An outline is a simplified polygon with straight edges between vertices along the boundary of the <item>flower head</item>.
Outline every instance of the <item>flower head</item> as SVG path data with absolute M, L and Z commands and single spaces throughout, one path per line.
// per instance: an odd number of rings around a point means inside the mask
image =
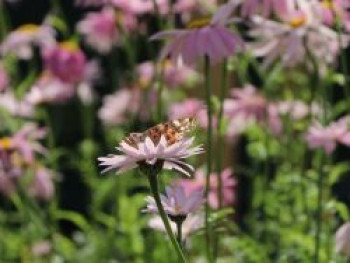
M 349 146 L 350 146 L 350 132 L 348 127 L 348 123 L 349 119 L 345 117 L 337 121 L 331 123 L 325 127 L 320 124 L 321 123 L 316 123 L 309 127 L 308 131 L 306 135 L 306 140 L 310 148 L 314 149 L 315 148 L 323 148 L 327 154 L 331 154 L 335 150 L 337 143 L 343 144 Z
M 112 48 L 118 41 L 118 33 L 116 23 L 116 19 L 115 10 L 108 8 L 106 8 L 99 12 L 88 13 L 86 17 L 81 21 L 77 24 L 77 29 L 84 37 L 88 45 L 95 49 L 100 53 L 105 54 L 109 52 Z
M 21 59 L 25 59 L 26 60 L 32 58 L 33 54 L 32 46 L 39 46 L 40 48 L 44 48 L 55 44 L 55 34 L 54 30 L 50 26 L 44 25 L 26 24 L 11 32 L 0 46 L 0 50 L 2 54 L 13 53 Z
M 212 63 L 220 62 L 223 59 L 235 53 L 238 49 L 242 47 L 243 43 L 240 37 L 224 26 L 226 24 L 230 15 L 233 10 L 234 5 L 231 3 L 221 6 L 215 14 L 212 19 L 201 19 L 190 22 L 187 29 L 165 31 L 158 33 L 151 37 L 152 40 L 159 39 L 170 38 L 173 40 L 165 46 L 161 52 L 160 58 L 163 59 L 169 56 L 175 65 L 180 61 L 182 61 L 186 64 L 194 64 L 198 58 L 207 56 Z
M 204 225 L 204 216 L 201 214 L 189 214 L 186 218 L 182 225 L 182 235 L 184 239 L 188 238 L 191 234 L 195 233 L 197 230 L 201 229 Z M 151 218 L 148 223 L 149 227 L 159 231 L 166 232 L 165 227 L 163 222 L 161 218 L 158 215 Z M 177 227 L 175 222 L 171 221 L 169 221 L 172 230 L 175 235 Z
M 336 24 L 336 20 L 339 19 L 341 24 L 342 24 L 347 31 L 350 31 L 350 12 L 349 10 L 350 6 L 350 2 L 346 0 L 323 0 L 320 4 L 320 8 L 324 23 L 330 26 L 332 26 Z
M 170 134 L 161 134 L 158 140 L 154 139 L 154 136 L 157 137 L 158 131 L 151 129 L 145 134 L 132 134 L 127 138 L 122 141 L 116 149 L 122 154 L 98 158 L 101 166 L 105 166 L 107 167 L 103 172 L 116 169 L 117 173 L 121 173 L 137 167 L 143 168 L 148 167 L 152 167 L 160 170 L 162 168 L 171 170 L 175 170 L 187 176 L 191 176 L 194 171 L 193 167 L 185 162 L 183 160 L 189 157 L 204 152 L 201 146 L 191 147 L 191 146 L 195 138 L 185 138 L 175 139 L 179 134 L 173 134 L 169 130 Z M 171 137 L 175 135 L 175 138 Z
M 197 212 L 201 207 L 204 202 L 204 197 L 202 189 L 195 191 L 191 192 L 191 194 L 186 193 L 184 187 L 180 185 L 174 185 L 166 187 L 166 195 L 161 195 L 162 204 L 166 213 L 170 218 L 175 217 L 181 216 L 186 217 L 188 214 Z M 154 198 L 150 196 L 146 197 L 147 204 L 147 208 L 143 211 L 151 213 L 157 213 L 158 209 Z
M 225 168 L 220 174 L 222 182 L 222 206 L 230 206 L 235 202 L 236 196 L 235 190 L 237 183 L 236 178 L 232 177 L 233 171 L 229 168 Z M 204 190 L 205 186 L 205 174 L 203 170 L 197 170 L 195 174 L 194 179 L 182 179 L 176 180 L 176 184 L 178 184 L 183 187 L 187 195 L 192 195 L 192 193 L 200 190 Z M 210 176 L 209 202 L 209 203 L 212 208 L 218 208 L 219 206 L 218 193 L 219 185 L 217 173 L 212 173 Z
M 86 65 L 86 58 L 84 54 L 74 42 L 67 41 L 61 43 L 58 45 L 44 49 L 43 56 L 46 70 L 53 74 L 57 78 L 64 82 L 74 84 L 78 82 L 83 78 Z

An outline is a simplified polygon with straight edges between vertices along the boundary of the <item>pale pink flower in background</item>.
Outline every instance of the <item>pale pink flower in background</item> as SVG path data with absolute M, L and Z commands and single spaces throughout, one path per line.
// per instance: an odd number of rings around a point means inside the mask
M 34 244 L 31 248 L 32 254 L 36 257 L 44 257 L 50 254 L 53 248 L 52 247 L 52 243 L 51 245 L 50 241 L 44 240 L 42 240 L 35 243 Z
M 99 111 L 98 115 L 102 122 L 106 125 L 115 125 L 124 123 L 131 115 L 137 112 L 139 107 L 140 101 L 140 93 L 139 89 L 132 89 L 124 88 L 112 94 L 104 97 L 102 106 Z
M 348 125 L 349 123 L 348 118 L 345 117 L 337 121 L 332 122 L 327 127 L 323 126 L 319 123 L 315 123 L 311 126 L 309 128 L 305 137 L 308 144 L 311 149 L 319 148 L 323 148 L 327 154 L 331 154 L 336 148 L 337 143 L 345 145 L 350 147 L 350 133 Z
M 287 8 L 289 0 L 242 0 L 241 3 L 241 15 L 244 17 L 251 17 L 259 14 L 265 16 L 263 17 L 268 17 L 272 15 L 273 13 L 277 15 L 278 15 L 285 12 Z
M 140 142 L 133 146 L 132 146 L 124 140 L 115 148 L 122 154 L 116 155 L 112 155 L 108 157 L 99 157 L 100 166 L 107 166 L 102 172 L 106 172 L 112 170 L 116 170 L 118 175 L 119 174 L 142 165 L 151 165 L 151 166 L 160 164 L 162 169 L 174 170 L 189 177 L 194 172 L 194 168 L 183 160 L 191 156 L 203 153 L 203 150 L 201 146 L 197 146 L 190 148 L 195 138 L 185 138 L 173 144 L 168 143 L 164 136 L 161 136 L 159 143 L 155 143 L 147 136 L 144 141 Z
M 320 7 L 324 23 L 330 26 L 332 26 L 336 25 L 336 19 L 338 18 L 346 30 L 350 31 L 350 2 L 347 0 L 322 0 L 320 4 Z
M 1 54 L 5 55 L 9 53 L 11 54 L 15 54 L 18 58 L 26 60 L 31 59 L 33 55 L 33 46 L 37 46 L 42 49 L 55 44 L 56 43 L 55 36 L 55 32 L 53 28 L 49 26 L 45 25 L 25 24 L 8 34 L 4 41 L 1 43 L 0 48 Z
M 182 61 L 186 64 L 194 64 L 198 58 L 203 58 L 206 56 L 209 58 L 211 63 L 216 63 L 233 54 L 243 48 L 243 41 L 238 35 L 226 27 L 225 24 L 228 23 L 229 19 L 234 7 L 234 6 L 231 2 L 221 6 L 211 20 L 205 19 L 193 21 L 189 24 L 187 29 L 168 30 L 160 32 L 152 36 L 150 40 L 162 39 L 166 39 L 170 38 L 171 40 L 162 50 L 160 56 L 161 61 L 169 56 L 173 63 L 177 65 L 178 63 Z
M 182 235 L 184 239 L 188 238 L 191 234 L 193 234 L 204 226 L 204 216 L 201 214 L 189 214 L 186 218 L 182 225 Z M 153 229 L 164 232 L 165 233 L 166 232 L 163 221 L 162 220 L 159 216 L 153 216 L 148 222 L 148 226 Z M 173 232 L 176 234 L 177 228 L 176 223 L 172 221 L 169 221 L 170 225 Z
M 44 167 L 37 167 L 34 173 L 34 177 L 29 188 L 29 192 L 32 197 L 42 200 L 47 201 L 51 199 L 54 193 L 53 172 L 49 170 Z
M 25 99 L 30 103 L 34 105 L 49 103 L 61 103 L 65 102 L 74 96 L 75 92 L 74 85 L 66 83 L 55 77 L 49 72 L 44 72 L 34 85 L 33 85 L 29 91 L 26 95 Z
M 204 195 L 202 189 L 197 190 L 190 193 L 186 193 L 184 187 L 179 184 L 166 187 L 166 195 L 161 195 L 161 200 L 164 210 L 169 217 L 183 216 L 187 216 L 188 214 L 197 212 L 202 206 L 204 202 Z M 158 209 L 154 197 L 146 196 L 147 208 L 142 211 L 152 213 L 158 213 Z
M 350 257 L 350 223 L 345 223 L 336 231 L 335 240 L 335 249 L 336 253 L 339 253 L 344 255 L 348 257 Z
M 155 3 L 156 3 L 158 10 L 159 13 L 164 15 L 164 14 L 168 13 L 169 9 L 169 2 L 166 0 L 111 0 L 114 6 L 119 8 L 124 11 L 139 15 L 151 13 L 155 13 Z
M 118 43 L 118 34 L 116 22 L 116 18 L 115 11 L 110 8 L 106 8 L 99 12 L 88 13 L 84 19 L 77 24 L 77 31 L 82 34 L 87 44 L 102 54 L 110 52 L 113 46 Z
M 38 153 L 42 155 L 45 155 L 47 151 L 40 143 L 39 140 L 44 138 L 46 134 L 46 130 L 43 128 L 39 128 L 36 124 L 32 123 L 27 123 L 16 133 L 12 136 L 10 140 L 11 148 L 17 150 L 21 155 L 24 161 L 28 164 L 33 164 L 35 160 L 35 154 Z
M 233 176 L 233 171 L 229 168 L 225 168 L 220 174 L 222 182 L 222 206 L 228 206 L 233 205 L 236 199 L 236 194 L 235 189 L 237 185 L 237 181 Z M 204 190 L 206 182 L 204 170 L 201 169 L 196 171 L 194 179 L 181 179 L 175 180 L 175 184 L 178 184 L 183 187 L 187 195 L 191 195 L 192 193 L 200 190 Z M 217 173 L 211 173 L 210 176 L 209 203 L 212 208 L 219 208 L 218 191 L 218 178 Z
M 224 109 L 225 115 L 229 118 L 233 118 L 237 115 L 242 115 L 247 119 L 252 118 L 258 121 L 264 121 L 266 118 L 268 103 L 267 99 L 253 86 L 247 83 L 243 88 L 234 88 L 231 92 L 232 98 L 229 98 L 224 101 Z
M 68 83 L 75 84 L 83 79 L 84 73 L 86 65 L 86 59 L 85 55 L 75 42 L 67 41 L 54 46 L 44 49 L 43 54 L 43 58 L 45 63 L 45 67 L 47 71 L 51 72 L 54 76 L 58 78 L 62 81 Z
M 136 70 L 138 75 L 139 81 L 140 86 L 145 88 L 150 86 L 154 80 L 157 74 L 162 74 L 162 78 L 166 86 L 170 88 L 174 88 L 182 85 L 186 86 L 187 85 L 191 85 L 197 82 L 199 79 L 198 73 L 193 69 L 185 65 L 179 66 L 174 65 L 171 61 L 166 61 L 156 64 L 150 61 L 139 64 Z
M 169 111 L 169 118 L 172 119 L 176 119 L 190 117 L 194 117 L 198 116 L 199 112 L 206 109 L 205 103 L 202 101 L 196 98 L 188 98 L 181 102 L 174 103 L 170 106 Z
M 25 100 L 20 100 L 16 98 L 12 92 L 13 91 L 8 91 L 4 93 L 0 93 L 0 108 L 4 109 L 8 112 L 13 116 L 20 117 L 32 117 L 34 114 L 34 105 Z
M 9 87 L 10 82 L 9 77 L 5 68 L 0 64 L 0 92 L 4 91 L 5 90 Z
M 264 57 L 263 67 L 268 67 L 274 62 L 280 59 L 284 66 L 291 67 L 303 62 L 311 60 L 307 53 L 307 48 L 315 58 L 322 63 L 333 63 L 340 49 L 346 46 L 348 42 L 348 37 L 341 36 L 342 42 L 339 46 L 338 36 L 336 32 L 328 27 L 323 25 L 322 20 L 318 14 L 317 7 L 313 1 L 308 2 L 303 0 L 297 0 L 298 5 L 291 5 L 287 12 L 280 14 L 281 20 L 280 22 L 269 20 L 256 16 L 252 18 L 252 29 L 248 32 L 249 36 L 255 39 L 250 45 L 251 52 L 258 57 Z

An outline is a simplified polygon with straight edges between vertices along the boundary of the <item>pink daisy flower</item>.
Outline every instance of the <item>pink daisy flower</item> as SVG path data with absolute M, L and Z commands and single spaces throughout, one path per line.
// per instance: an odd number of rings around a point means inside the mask
M 320 124 L 321 123 L 316 123 L 309 127 L 308 131 L 306 135 L 306 140 L 308 144 L 311 149 L 319 148 L 323 148 L 327 154 L 331 154 L 336 148 L 337 143 L 343 144 L 350 147 L 350 132 L 348 127 L 348 123 L 349 119 L 345 117 L 337 121 L 331 123 L 325 127 Z
M 340 21 L 343 25 L 347 31 L 350 31 L 350 2 L 346 0 L 322 0 L 320 4 L 320 7 L 324 23 L 330 26 L 334 26 L 336 22 L 336 18 L 340 19 Z
M 43 57 L 45 64 L 46 70 L 50 72 L 59 79 L 64 82 L 74 84 L 78 82 L 83 78 L 86 65 L 86 59 L 85 55 L 79 48 L 76 43 L 70 41 L 66 41 L 52 47 L 46 48 L 43 53 Z
M 185 162 L 183 160 L 191 156 L 203 153 L 203 150 L 201 146 L 191 147 L 191 146 L 195 138 L 185 138 L 170 145 L 163 135 L 162 135 L 159 142 L 155 143 L 147 136 L 144 141 L 139 142 L 135 145 L 130 145 L 127 141 L 123 140 L 116 149 L 122 154 L 112 155 L 108 157 L 102 157 L 98 158 L 101 166 L 105 166 L 108 167 L 102 171 L 105 172 L 112 170 L 116 170 L 118 174 L 143 165 L 153 166 L 157 165 L 164 169 L 175 170 L 187 176 L 191 176 L 194 171 L 193 167 Z
M 231 169 L 227 168 L 228 169 L 223 170 L 220 174 L 222 181 L 222 196 L 223 206 L 229 206 L 235 203 L 236 198 L 236 194 L 235 189 L 237 185 L 236 178 L 232 177 L 233 173 Z M 178 184 L 182 186 L 187 194 L 190 195 L 194 192 L 205 189 L 205 182 L 206 184 L 205 174 L 203 170 L 197 170 L 194 177 L 194 180 L 190 179 L 180 179 L 175 181 L 175 184 Z M 209 203 L 211 207 L 215 209 L 219 207 L 218 192 L 218 182 L 217 173 L 212 173 L 210 176 Z
M 232 12 L 234 7 L 232 3 L 229 3 L 220 7 L 211 20 L 207 19 L 197 20 L 190 22 L 187 29 L 171 30 L 160 32 L 151 37 L 151 40 L 171 38 L 173 40 L 163 48 L 161 52 L 160 59 L 164 59 L 169 56 L 174 64 L 176 64 L 180 61 L 182 61 L 186 64 L 194 64 L 198 58 L 208 56 L 212 63 L 216 63 L 233 54 L 243 47 L 243 43 L 240 37 L 225 27 Z
M 180 185 L 174 185 L 166 187 L 166 195 L 161 195 L 161 199 L 164 210 L 169 217 L 186 216 L 189 214 L 197 212 L 202 206 L 205 200 L 204 199 L 203 191 L 201 190 L 191 192 L 191 194 L 186 193 L 184 187 Z M 158 213 L 158 209 L 154 197 L 146 196 L 147 208 L 142 211 L 152 213 Z
M 42 49 L 55 44 L 56 42 L 55 37 L 55 33 L 54 29 L 49 26 L 45 25 L 26 24 L 21 26 L 17 29 L 11 32 L 1 44 L 0 47 L 0 52 L 4 55 L 9 54 L 7 53 L 15 54 L 18 58 L 26 60 L 31 59 L 33 55 L 33 46 L 37 46 Z
M 77 31 L 82 34 L 87 44 L 102 54 L 106 54 L 111 50 L 114 45 L 118 43 L 118 33 L 116 23 L 116 18 L 115 11 L 110 8 L 106 8 L 99 12 L 88 13 L 84 19 L 78 23 L 77 27 Z

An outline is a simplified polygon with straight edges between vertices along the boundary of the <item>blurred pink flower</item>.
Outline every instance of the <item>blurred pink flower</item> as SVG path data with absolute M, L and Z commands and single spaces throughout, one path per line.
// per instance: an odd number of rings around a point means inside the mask
M 331 154 L 335 150 L 337 143 L 343 144 L 350 147 L 350 133 L 348 125 L 349 125 L 349 119 L 346 117 L 343 118 L 329 124 L 328 126 L 324 127 L 319 123 L 315 123 L 311 126 L 309 128 L 306 135 L 306 140 L 308 144 L 311 149 L 318 148 L 323 148 L 327 154 Z
M 172 119 L 176 119 L 188 117 L 194 117 L 198 116 L 199 112 L 206 109 L 205 103 L 202 101 L 198 99 L 194 98 L 188 98 L 181 102 L 175 103 L 174 103 L 170 106 L 169 113 L 169 118 Z
M 52 249 L 52 245 L 49 241 L 45 240 L 42 240 L 35 243 L 34 244 L 31 249 L 34 256 L 37 257 L 44 257 L 51 253 Z
M 189 236 L 204 226 L 204 216 L 201 214 L 189 214 L 186 218 L 182 225 L 182 235 L 184 239 L 188 238 Z M 159 231 L 166 232 L 165 229 L 164 224 L 160 216 L 154 216 L 149 220 L 148 225 L 149 227 Z M 172 221 L 169 221 L 170 225 L 173 232 L 176 234 L 177 228 L 176 223 Z
M 129 115 L 136 113 L 138 110 L 140 102 L 140 93 L 139 89 L 129 89 L 125 88 L 120 90 L 111 95 L 108 95 L 103 98 L 103 103 L 98 113 L 99 118 L 101 119 L 104 124 L 109 125 L 115 125 L 124 123 L 128 119 Z
M 201 146 L 191 147 L 191 146 L 195 138 L 185 138 L 173 144 L 169 144 L 163 135 L 162 135 L 159 142 L 155 143 L 147 136 L 144 141 L 140 142 L 133 146 L 124 140 L 119 145 L 116 149 L 122 154 L 118 155 L 112 155 L 108 157 L 99 157 L 100 166 L 107 166 L 102 172 L 106 172 L 112 170 L 116 170 L 118 174 L 124 172 L 142 165 L 161 165 L 161 168 L 171 170 L 175 170 L 187 176 L 191 176 L 194 171 L 193 167 L 185 162 L 183 160 L 191 156 L 203 153 L 203 150 Z
M 252 118 L 258 121 L 264 121 L 266 118 L 268 102 L 264 96 L 258 92 L 258 91 L 253 85 L 247 84 L 242 88 L 235 88 L 231 90 L 232 98 L 229 98 L 224 101 L 224 109 L 225 115 L 229 117 L 229 118 L 233 118 L 238 115 L 241 115 L 247 119 Z
M 192 191 L 190 194 L 186 193 L 184 187 L 180 185 L 174 185 L 166 187 L 166 195 L 161 195 L 161 199 L 163 207 L 166 213 L 170 217 L 183 216 L 187 216 L 188 214 L 195 213 L 201 208 L 204 202 L 204 196 L 202 190 Z M 150 196 L 147 196 L 146 199 L 147 204 L 147 208 L 142 211 L 152 213 L 158 213 L 158 209 L 154 197 Z
M 235 189 L 237 185 L 236 178 L 232 177 L 233 173 L 230 168 L 227 168 L 222 171 L 220 175 L 222 182 L 222 201 L 223 206 L 229 206 L 235 203 L 236 196 Z M 194 177 L 194 180 L 190 179 L 181 179 L 175 180 L 175 184 L 181 185 L 184 189 L 187 195 L 191 195 L 193 192 L 205 189 L 206 180 L 205 178 L 205 174 L 203 170 L 197 170 Z M 210 182 L 209 203 L 212 208 L 219 208 L 218 191 L 218 178 L 217 173 L 211 173 L 210 176 Z
M 25 24 L 10 33 L 2 43 L 0 47 L 0 50 L 3 55 L 10 53 L 14 54 L 20 58 L 27 60 L 32 58 L 33 54 L 33 50 L 32 46 L 38 46 L 41 48 L 46 48 L 55 44 L 56 42 L 55 37 L 55 33 L 54 29 L 47 25 L 43 25 Z
M 34 113 L 34 105 L 25 100 L 25 99 L 21 100 L 17 99 L 11 91 L 8 91 L 4 93 L 0 93 L 0 108 L 3 108 L 13 116 L 20 117 L 32 117 Z
M 179 67 L 175 65 L 169 61 L 165 61 L 155 65 L 152 61 L 148 61 L 142 63 L 138 65 L 137 70 L 139 81 L 140 87 L 149 87 L 155 78 L 155 74 L 161 74 L 163 71 L 163 80 L 166 86 L 170 88 L 174 88 L 183 85 L 188 85 L 192 84 L 197 81 L 199 77 L 196 71 L 189 67 L 185 65 Z
M 26 96 L 26 100 L 32 104 L 37 105 L 37 104 L 52 103 L 61 103 L 65 102 L 74 96 L 75 92 L 75 89 L 73 85 L 64 82 L 59 79 L 54 77 L 50 72 L 44 72 L 34 85 L 32 86 L 30 90 Z
M 33 180 L 30 185 L 29 190 L 30 195 L 38 199 L 42 200 L 47 201 L 51 199 L 54 193 L 53 172 L 43 167 L 37 167 L 35 171 Z
M 265 16 L 263 17 L 268 17 L 272 15 L 272 13 L 277 14 L 283 13 L 287 9 L 288 3 L 289 0 L 242 0 L 241 7 L 241 15 L 244 17 L 251 17 L 258 14 Z
M 336 23 L 336 18 L 338 18 L 344 27 L 347 31 L 350 31 L 350 2 L 347 0 L 322 0 L 320 4 L 320 7 L 323 18 L 324 23 L 330 26 L 334 26 Z
M 317 14 L 317 9 L 314 1 L 297 0 L 295 5 L 291 5 L 287 12 L 280 14 L 282 21 L 280 22 L 269 20 L 256 16 L 252 18 L 253 27 L 249 32 L 250 37 L 256 39 L 249 45 L 253 54 L 258 57 L 264 57 L 264 67 L 267 67 L 277 60 L 280 59 L 284 66 L 291 67 L 302 62 L 311 61 L 307 54 L 307 48 L 317 61 L 323 63 L 333 63 L 339 50 L 347 45 L 348 41 L 348 37 L 341 35 L 342 42 L 340 47 L 337 32 L 323 25 L 321 20 Z
M 45 64 L 46 70 L 50 72 L 62 81 L 67 83 L 74 84 L 82 80 L 84 73 L 86 65 L 86 58 L 84 54 L 77 45 L 76 43 L 70 41 L 66 41 L 61 43 L 58 45 L 46 48 L 43 52 L 43 57 Z
M 196 20 L 190 23 L 187 29 L 169 30 L 160 32 L 152 36 L 151 40 L 171 38 L 173 40 L 163 48 L 161 52 L 160 59 L 166 59 L 169 55 L 173 63 L 177 65 L 181 60 L 186 64 L 194 64 L 198 58 L 208 56 L 212 63 L 216 63 L 238 51 L 238 49 L 243 47 L 243 41 L 238 35 L 225 27 L 233 10 L 233 5 L 231 1 L 230 3 L 221 6 L 211 20 L 206 19 Z
M 84 19 L 77 24 L 77 29 L 84 37 L 88 45 L 95 49 L 102 54 L 105 54 L 111 51 L 112 47 L 118 42 L 118 34 L 116 22 L 116 18 L 115 11 L 110 8 L 106 8 L 99 12 L 88 13 Z
M 9 77 L 5 68 L 0 64 L 0 92 L 1 92 L 7 89 L 10 83 Z
M 339 253 L 344 255 L 350 257 L 350 223 L 345 223 L 336 231 L 335 240 L 335 249 L 336 253 Z
M 47 154 L 46 153 L 46 149 L 37 141 L 45 137 L 46 133 L 45 129 L 37 127 L 37 125 L 33 123 L 27 123 L 16 133 L 12 136 L 11 141 L 11 148 L 17 150 L 21 155 L 26 163 L 33 164 L 35 160 L 35 153 L 39 153 L 43 155 Z

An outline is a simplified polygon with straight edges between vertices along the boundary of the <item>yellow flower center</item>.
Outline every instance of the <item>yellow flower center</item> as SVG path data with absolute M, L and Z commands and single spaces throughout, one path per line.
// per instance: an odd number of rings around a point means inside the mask
M 26 33 L 34 33 L 38 31 L 39 30 L 39 26 L 34 24 L 26 24 L 21 26 L 17 29 L 19 32 Z
M 294 28 L 298 28 L 304 25 L 305 25 L 306 21 L 306 19 L 305 15 L 297 15 L 293 17 L 289 22 L 290 26 Z
M 0 148 L 4 149 L 2 150 L 7 150 L 11 149 L 12 143 L 11 138 L 7 137 L 3 137 L 5 138 L 0 138 Z
M 72 41 L 64 41 L 59 44 L 60 47 L 65 50 L 71 52 L 75 52 L 79 49 L 77 43 L 76 43 Z
M 205 17 L 207 18 L 202 18 L 193 20 L 188 23 L 186 27 L 187 29 L 191 29 L 202 28 L 207 26 L 210 25 L 211 21 L 211 17 Z
M 323 8 L 333 10 L 334 6 L 332 2 L 332 0 L 323 0 L 321 4 Z

